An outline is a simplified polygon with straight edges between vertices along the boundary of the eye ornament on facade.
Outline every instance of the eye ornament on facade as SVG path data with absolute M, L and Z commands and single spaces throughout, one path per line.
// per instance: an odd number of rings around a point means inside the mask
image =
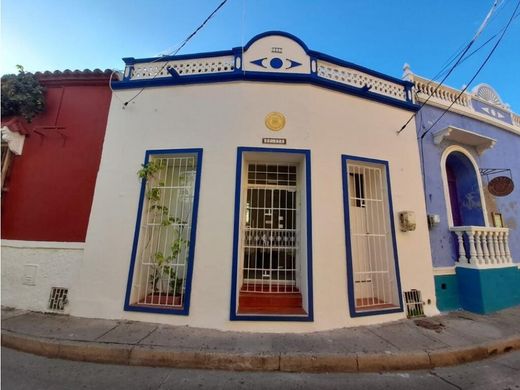
M 285 67 L 285 69 L 290 69 L 299 66 L 303 65 L 302 64 L 296 61 L 289 59 L 285 59 L 285 61 L 280 58 L 276 57 L 274 57 L 269 60 L 269 64 L 270 68 L 275 69 L 279 69 L 283 67 L 284 66 L 284 62 L 287 63 L 288 61 L 288 66 Z M 264 64 L 264 60 L 267 60 L 267 57 L 265 57 L 249 62 L 260 67 L 267 69 L 268 67 Z

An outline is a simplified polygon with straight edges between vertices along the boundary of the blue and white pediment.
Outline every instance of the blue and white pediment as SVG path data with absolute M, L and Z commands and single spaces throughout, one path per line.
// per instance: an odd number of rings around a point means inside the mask
M 154 87 L 164 85 L 182 85 L 245 80 L 259 82 L 306 83 L 415 111 L 419 107 L 414 104 L 411 94 L 412 82 L 405 81 L 308 49 L 304 42 L 290 34 L 278 31 L 270 31 L 256 36 L 243 47 L 236 47 L 230 50 L 195 54 L 136 59 L 132 57 L 124 59 L 126 65 L 123 80 L 112 84 L 113 89 Z
M 310 74 L 310 58 L 305 47 L 302 42 L 286 33 L 278 33 L 267 33 L 256 37 L 244 47 L 243 62 L 243 70 L 255 72 L 291 73 Z

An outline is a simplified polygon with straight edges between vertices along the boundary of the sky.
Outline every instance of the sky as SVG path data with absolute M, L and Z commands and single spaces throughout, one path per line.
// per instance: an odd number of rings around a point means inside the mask
M 185 54 L 228 49 L 244 45 L 257 34 L 271 30 L 285 31 L 297 36 L 311 49 L 400 78 L 404 63 L 410 64 L 412 72 L 427 78 L 435 77 L 451 58 L 471 40 L 491 7 L 493 0 L 280 0 L 228 0 L 226 4 L 182 50 L 179 54 Z M 21 64 L 28 71 L 79 69 L 124 69 L 123 57 L 143 58 L 172 52 L 223 0 L 129 0 L 123 1 L 101 0 L 1 0 L 0 74 L 16 73 L 16 65 Z M 482 83 L 488 83 L 497 91 L 503 102 L 510 104 L 513 111 L 520 113 L 520 17 L 516 17 L 489 61 L 469 88 Z M 467 84 L 493 47 L 496 38 L 455 69 L 445 83 L 457 89 Z M 506 25 L 519 0 L 501 0 L 500 6 L 472 48 L 477 48 Z

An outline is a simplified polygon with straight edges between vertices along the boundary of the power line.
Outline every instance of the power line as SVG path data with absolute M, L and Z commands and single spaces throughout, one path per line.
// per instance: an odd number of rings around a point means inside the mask
M 169 56 L 174 56 L 195 36 L 206 24 L 225 4 L 229 0 L 223 0 L 204 21 L 189 35 L 185 39 L 176 50 L 169 54 Z M 123 108 L 127 106 L 131 102 L 137 98 L 144 90 L 145 88 L 143 87 L 130 99 L 123 103 Z M 150 80 L 154 80 L 164 69 L 169 63 L 167 60 L 158 71 L 154 75 Z M 150 62 L 152 63 L 157 62 L 165 56 L 159 57 Z
M 504 30 L 506 26 L 504 26 L 482 44 L 468 54 L 460 61 L 459 65 L 463 63 L 486 46 Z M 453 55 L 451 60 L 449 60 L 445 66 L 438 72 L 436 76 L 429 80 L 426 87 L 429 85 L 439 77 L 444 74 L 445 74 L 444 69 L 455 60 L 455 55 Z M 513 21 L 520 16 L 520 12 L 518 12 L 513 16 Z M 418 96 L 416 91 L 415 93 L 417 97 Z M 459 54 L 460 52 L 463 50 L 459 50 Z
M 492 36 L 482 44 L 470 53 L 460 61 L 459 65 L 463 63 L 479 51 L 489 43 L 501 33 L 505 28 L 505 26 L 499 30 Z M 513 21 L 520 16 L 520 12 L 517 12 L 515 16 L 514 14 Z M 431 81 L 435 80 L 435 78 L 439 77 L 440 74 L 436 75 Z M 441 71 L 440 73 L 441 73 L 445 73 Z
M 461 45 L 455 52 L 442 66 L 441 70 L 427 83 L 428 87 L 431 82 L 435 81 L 444 74 L 446 69 L 455 61 L 457 57 L 461 54 L 465 47 L 465 45 Z M 504 9 L 503 4 L 506 2 L 502 2 L 502 3 L 498 5 L 494 14 L 490 18 L 488 23 L 491 24 L 501 12 Z M 471 57 L 478 49 L 475 50 L 463 59 L 460 61 L 459 65 L 464 62 L 467 58 Z M 485 42 L 487 43 L 499 34 L 503 30 L 500 30 L 487 41 Z M 486 44 L 479 46 L 480 50 L 480 48 Z
M 519 0 L 512 14 L 501 35 L 490 52 L 476 72 L 471 79 L 461 91 L 447 109 L 445 109 L 441 115 L 437 119 L 421 136 L 421 141 L 429 131 L 434 127 L 459 99 L 479 74 L 490 58 L 500 43 L 508 29 L 510 25 L 513 20 L 517 15 L 515 15 L 520 5 L 520 0 Z
M 459 64 L 464 56 L 468 51 L 479 36 L 486 26 L 490 18 L 496 9 L 498 4 L 499 0 L 495 0 L 491 8 L 488 12 L 485 18 L 481 24 L 479 28 L 458 59 L 441 81 L 435 88 L 432 92 L 422 104 L 417 112 L 421 110 L 424 106 L 437 91 L 441 86 L 444 82 L 455 69 Z M 417 113 L 411 114 L 411 116 L 397 132 L 398 136 L 415 117 Z

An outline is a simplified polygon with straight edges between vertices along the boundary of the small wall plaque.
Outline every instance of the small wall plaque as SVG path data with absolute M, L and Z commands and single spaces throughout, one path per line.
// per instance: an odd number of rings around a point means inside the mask
M 495 212 L 493 212 L 491 213 L 494 227 L 502 228 L 504 227 L 504 223 L 503 218 L 501 213 Z
M 504 176 L 499 176 L 494 178 L 490 181 L 488 185 L 488 189 L 491 194 L 495 196 L 506 196 L 510 194 L 514 189 L 514 184 L 511 178 Z
M 285 116 L 282 114 L 278 112 L 270 112 L 265 118 L 265 124 L 267 128 L 273 131 L 279 131 L 283 129 L 285 125 L 286 121 Z
M 284 138 L 263 138 L 262 141 L 263 144 L 278 144 L 285 145 L 286 143 L 286 139 Z

